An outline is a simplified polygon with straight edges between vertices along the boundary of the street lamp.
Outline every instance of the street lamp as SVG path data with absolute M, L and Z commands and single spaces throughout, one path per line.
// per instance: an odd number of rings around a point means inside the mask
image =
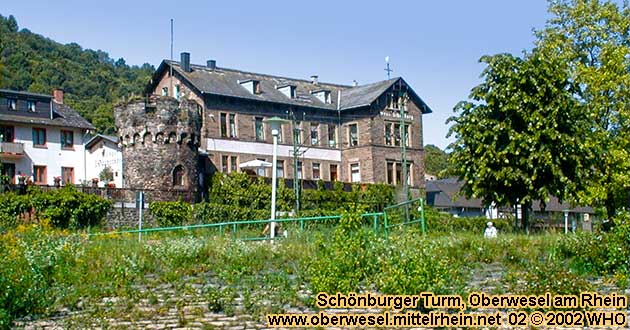
M 283 123 L 287 123 L 288 121 L 275 116 L 264 121 L 269 124 L 271 128 L 271 133 L 273 138 L 272 169 L 272 190 L 271 211 L 270 236 L 272 239 L 275 238 L 275 228 L 276 224 L 274 220 L 275 220 L 276 216 L 276 200 L 277 178 L 277 150 L 278 138 L 280 134 L 281 126 Z

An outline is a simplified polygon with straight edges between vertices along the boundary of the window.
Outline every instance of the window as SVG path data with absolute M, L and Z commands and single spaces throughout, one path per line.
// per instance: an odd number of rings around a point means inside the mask
M 355 122 L 355 124 L 351 124 L 348 126 L 348 130 L 349 142 L 350 146 L 358 146 L 358 126 Z
M 330 91 L 322 90 L 319 91 L 316 91 L 312 93 L 315 96 L 322 102 L 326 104 L 331 104 Z
M 16 111 L 17 109 L 17 99 L 13 98 L 8 98 L 7 101 L 7 106 L 8 110 L 11 110 Z
M 221 172 L 224 173 L 228 173 L 229 165 L 229 160 L 228 156 L 224 155 L 222 156 L 221 157 Z
M 227 137 L 227 130 L 228 132 L 227 126 L 227 114 L 225 113 L 221 113 L 220 116 L 220 129 L 221 137 Z
M 329 124 L 328 127 L 328 146 L 331 148 L 337 148 L 337 126 L 333 124 Z
M 237 172 L 238 170 L 238 158 L 239 157 L 235 156 L 222 155 L 221 158 L 221 171 L 222 173 L 226 173 Z
M 237 156 L 231 156 L 230 159 L 230 172 L 237 172 L 238 170 L 238 160 Z
M 61 168 L 62 174 L 62 181 L 64 185 L 70 185 L 74 184 L 74 169 L 71 167 L 63 167 Z
M 44 185 L 47 184 L 46 175 L 46 166 L 37 166 L 37 165 L 33 167 L 33 173 L 34 183 L 36 184 L 40 184 Z
M 310 126 L 310 131 L 311 145 L 316 146 L 319 144 L 319 124 L 315 123 L 311 123 Z
M 318 163 L 313 163 L 312 166 L 312 179 L 314 180 L 318 180 L 321 178 L 320 175 L 320 164 Z
M 162 96 L 168 96 L 168 87 L 163 87 L 161 93 Z
M 385 140 L 385 144 L 390 146 L 393 145 L 393 123 L 387 123 L 386 121 L 385 126 L 385 136 L 384 134 Z
M 178 84 L 179 85 L 175 85 L 175 93 L 174 97 L 178 100 L 180 99 L 180 85 Z
M 401 136 L 400 125 L 398 124 L 394 124 L 394 130 L 393 134 L 394 140 L 394 145 L 399 146 L 400 144 Z
M 8 126 L 0 125 L 0 142 L 13 142 L 14 140 L 14 127 L 12 126 Z
M 399 109 L 401 102 L 400 103 L 400 98 L 397 94 L 397 92 L 392 92 L 392 94 L 390 96 L 389 108 L 392 109 Z
M 183 166 L 182 165 L 178 165 L 174 168 L 173 173 L 173 186 L 184 186 L 185 184 L 185 171 Z
M 61 147 L 65 149 L 72 149 L 73 147 L 73 132 L 71 131 L 62 130 L 61 133 L 61 137 L 60 139 L 61 143 Z
M 236 131 L 236 125 L 235 114 L 229 114 L 228 119 L 229 117 L 229 126 L 230 130 L 229 133 L 229 137 L 234 138 L 237 136 Z
M 301 121 L 297 121 L 295 122 L 294 131 L 294 136 L 297 145 L 301 145 L 302 143 L 302 138 Z
M 400 124 L 396 123 L 385 123 L 385 144 L 390 146 L 394 145 L 396 146 L 400 146 L 400 140 L 401 142 L 403 131 L 402 133 Z M 406 146 L 409 146 L 411 141 L 410 134 L 410 125 L 407 124 L 404 126 L 406 130 L 405 135 Z
M 303 179 L 303 165 L 302 161 L 298 161 L 297 164 L 297 178 L 299 179 Z
M 330 164 L 330 181 L 337 181 L 338 179 L 338 166 L 335 164 Z
M 277 88 L 280 91 L 286 96 L 289 98 L 294 99 L 296 96 L 296 86 L 290 85 L 284 85 L 286 86 L 281 86 Z
M 255 122 L 255 133 L 256 141 L 263 141 L 265 140 L 264 133 L 263 118 L 261 117 L 256 117 L 254 118 Z
M 284 176 L 284 160 L 278 160 L 276 166 L 276 174 L 278 178 L 283 178 Z
M 27 110 L 30 112 L 36 112 L 36 101 L 28 100 L 27 103 Z
M 32 135 L 33 145 L 36 146 L 45 146 L 46 144 L 46 130 L 42 128 L 33 128 L 32 131 Z
M 350 163 L 351 181 L 352 182 L 361 182 L 360 169 L 359 163 L 352 163 L 351 165 Z
M 265 171 L 266 172 L 264 167 L 260 167 L 258 168 L 257 168 L 256 172 L 258 176 L 264 176 L 266 175 Z M 258 160 L 262 161 L 266 161 L 266 159 L 262 158 L 258 158 Z
M 411 145 L 411 140 L 412 142 L 411 135 L 411 128 L 409 124 L 405 125 L 405 145 L 406 147 L 410 147 Z
M 387 184 L 397 185 L 403 183 L 402 168 L 402 164 L 399 162 L 389 161 L 391 162 L 387 162 L 387 166 L 386 179 Z M 412 181 L 411 176 L 412 175 L 411 170 L 411 164 L 407 163 L 407 181 L 410 185 Z
M 246 80 L 241 82 L 240 81 L 240 85 L 244 87 L 247 91 L 253 94 L 261 94 L 260 81 L 254 80 Z
M 394 175 L 394 164 L 396 163 L 391 162 L 387 162 L 386 175 L 386 183 L 389 184 L 395 184 Z
M 15 182 L 15 174 L 16 172 L 14 163 L 1 163 L 0 170 L 0 175 L 3 175 L 9 178 L 9 183 L 14 184 Z

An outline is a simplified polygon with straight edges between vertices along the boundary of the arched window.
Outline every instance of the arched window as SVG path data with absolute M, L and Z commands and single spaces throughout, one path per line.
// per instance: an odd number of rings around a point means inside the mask
M 173 186 L 184 186 L 185 184 L 185 170 L 183 166 L 182 165 L 178 165 L 174 168 L 173 173 Z

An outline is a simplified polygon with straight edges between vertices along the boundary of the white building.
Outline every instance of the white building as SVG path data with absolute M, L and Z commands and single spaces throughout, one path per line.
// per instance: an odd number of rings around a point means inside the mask
M 84 180 L 89 180 L 86 169 L 86 155 L 84 147 L 90 136 L 88 134 L 96 128 L 63 102 L 63 91 L 55 90 L 53 96 L 48 95 L 6 90 L 0 90 L 0 160 L 2 164 L 2 174 L 9 176 L 12 183 L 18 183 L 20 175 L 38 185 L 53 185 L 56 178 L 61 178 L 61 184 L 79 184 Z
M 122 153 L 116 137 L 112 136 L 97 134 L 88 141 L 85 146 L 86 152 L 87 176 L 88 180 L 99 178 L 99 186 L 104 186 L 109 183 L 114 183 L 116 188 L 123 188 L 123 162 Z M 105 169 L 110 169 L 113 180 L 106 182 L 102 179 L 102 174 Z

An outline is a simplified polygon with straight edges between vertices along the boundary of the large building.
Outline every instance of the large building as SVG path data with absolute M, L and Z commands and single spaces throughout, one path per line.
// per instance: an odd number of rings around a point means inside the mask
M 401 121 L 407 130 L 406 146 L 410 186 L 420 189 L 424 183 L 422 116 L 432 111 L 401 77 L 369 84 L 351 86 L 319 82 L 317 76 L 306 79 L 296 79 L 248 72 L 218 67 L 215 61 L 208 61 L 206 65 L 191 65 L 189 53 L 182 53 L 180 62 L 164 60 L 154 74 L 146 92 L 150 94 L 192 100 L 198 104 L 201 115 L 200 153 L 207 155 L 205 169 L 227 173 L 239 170 L 239 164 L 257 159 L 271 162 L 272 142 L 271 130 L 265 119 L 276 116 L 292 121 L 283 126 L 279 140 L 277 172 L 280 177 L 293 178 L 295 170 L 299 179 L 371 183 L 401 184 L 402 180 Z M 260 169 L 258 175 L 271 176 L 270 169 Z M 130 137 L 120 136 L 121 142 Z
M 84 146 L 88 138 L 87 133 L 96 128 L 63 102 L 63 91 L 55 89 L 53 96 L 40 94 L 7 90 L 0 90 L 0 159 L 2 163 L 2 174 L 8 176 L 11 182 L 17 183 L 20 179 L 42 185 L 53 185 L 57 179 L 59 184 L 78 184 L 87 179 Z

